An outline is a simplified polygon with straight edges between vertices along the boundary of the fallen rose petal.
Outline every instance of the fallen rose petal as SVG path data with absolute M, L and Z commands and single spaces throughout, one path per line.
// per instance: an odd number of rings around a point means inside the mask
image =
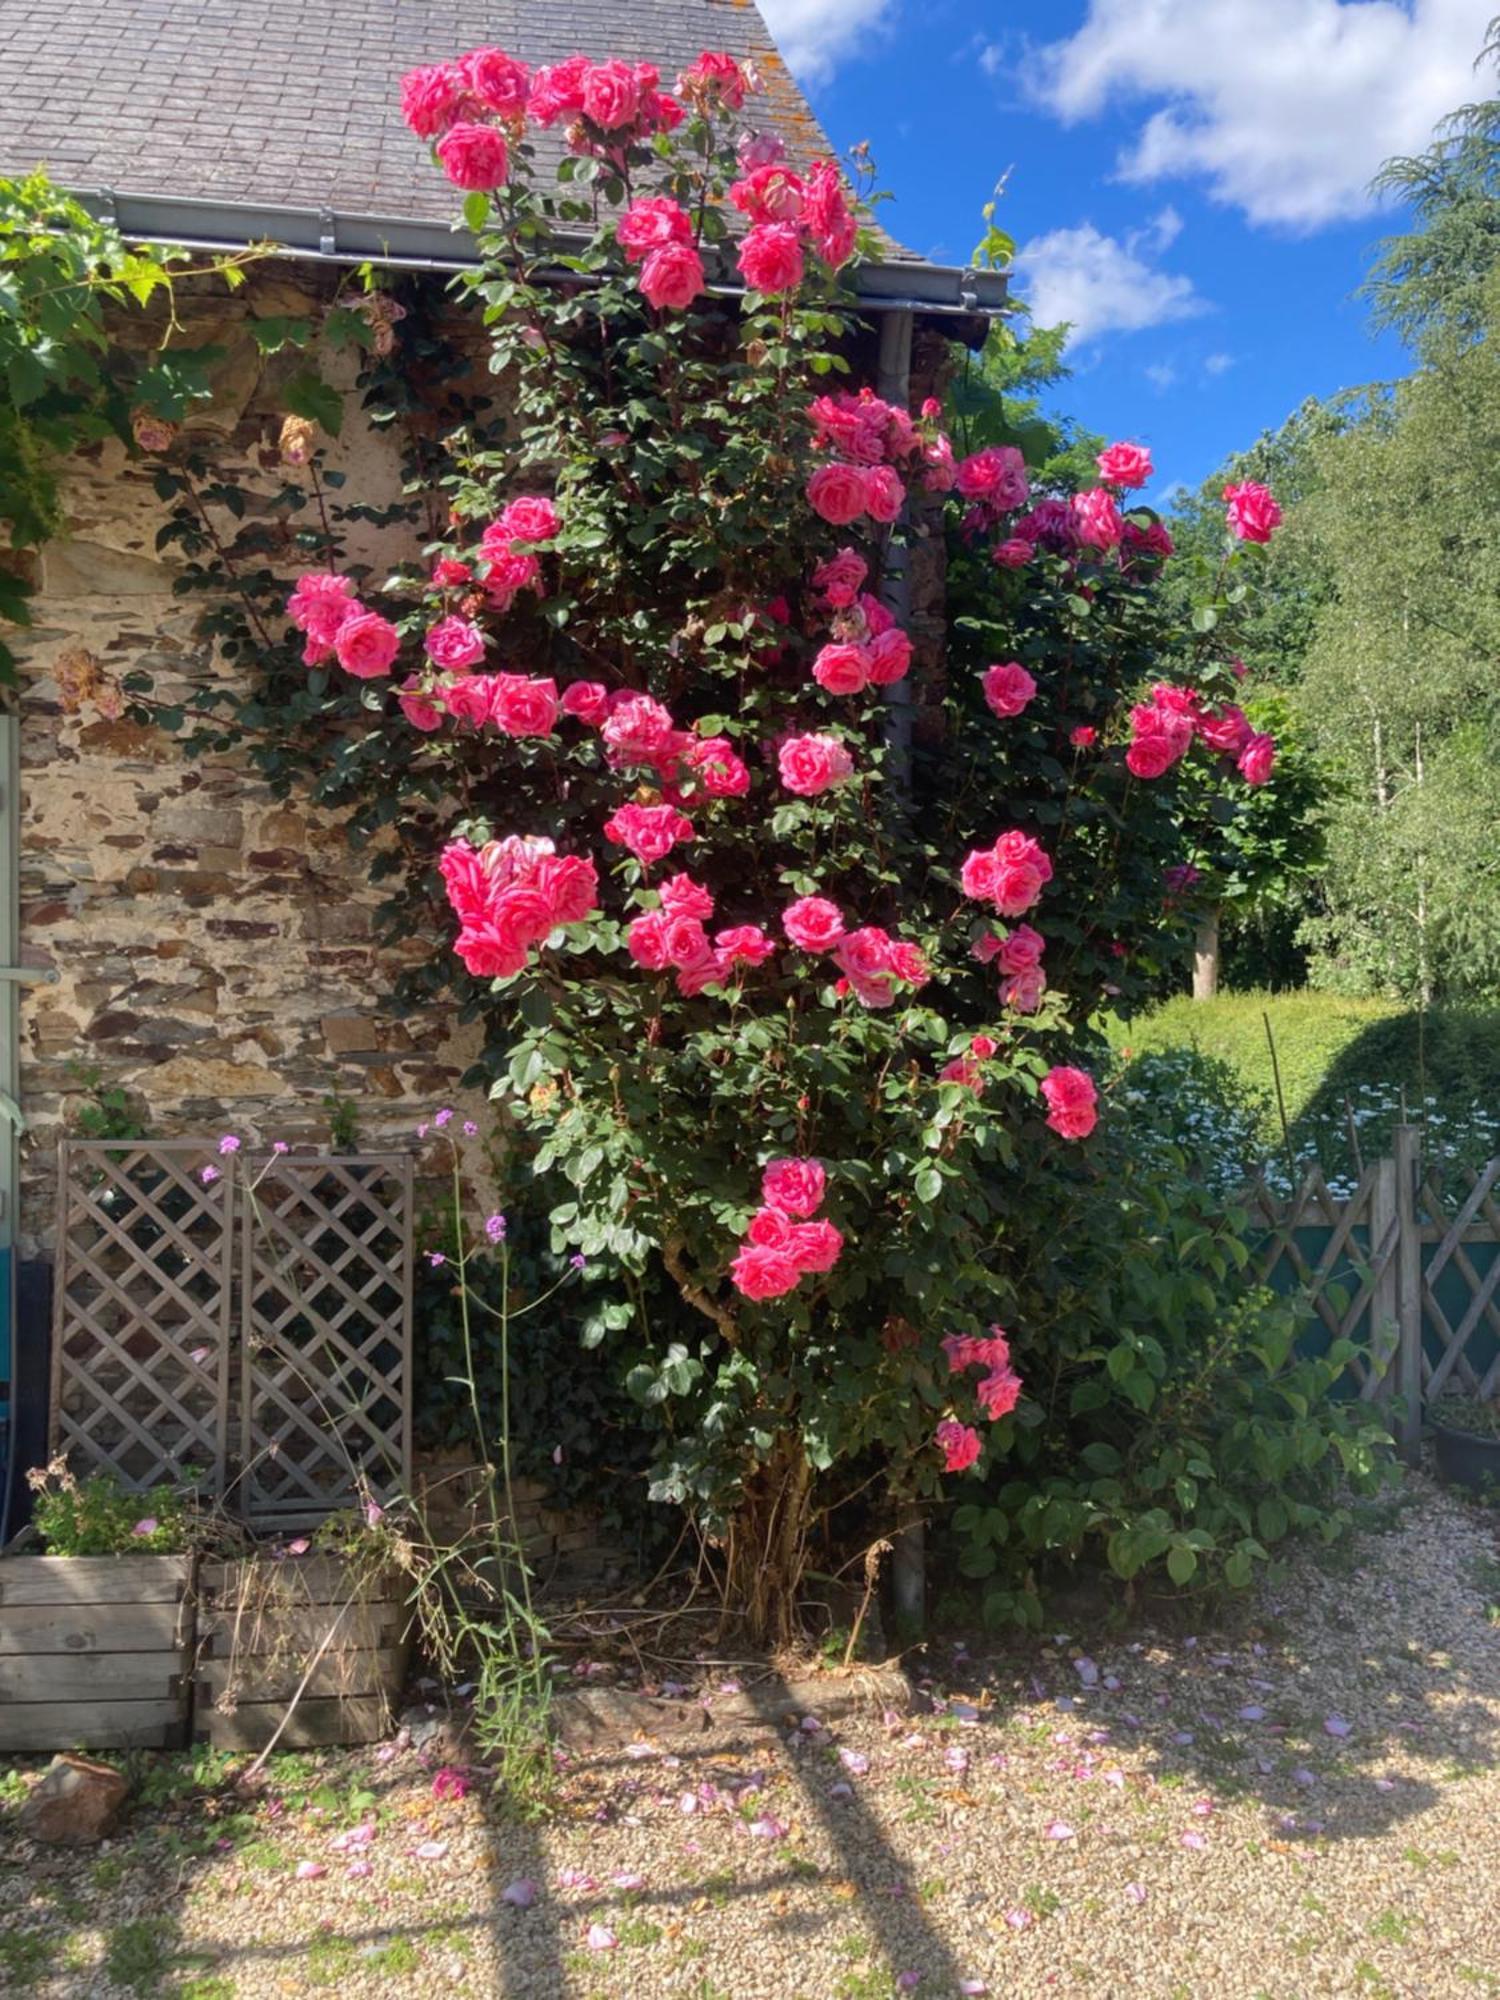
M 533 1906 L 537 1899 L 539 1892 L 537 1884 L 529 1878 L 518 1878 L 503 1889 L 500 1896 L 503 1903 L 522 1909 L 527 1909 Z
M 1185 1848 L 1196 1850 L 1206 1849 L 1207 1841 L 1203 1835 L 1195 1831 L 1187 1831 L 1180 1836 L 1180 1844 Z
M 624 1871 L 615 1874 L 611 1879 L 614 1886 L 623 1891 L 637 1891 L 645 1888 L 645 1876 L 636 1872 Z
M 1055 1841 L 1064 1841 L 1076 1838 L 1075 1829 L 1060 1820 L 1052 1820 L 1044 1830 L 1044 1838 Z
M 680 1795 L 678 1802 L 678 1810 L 685 1815 L 694 1814 L 698 1809 L 700 1803 L 695 1792 L 688 1791 Z
M 1199 1817 L 1208 1817 L 1215 1811 L 1214 1801 L 1210 1798 L 1205 1797 L 1194 1801 L 1190 1807 L 1190 1812 Z
M 325 1865 L 311 1860 L 307 1860 L 298 1864 L 295 1871 L 295 1879 L 306 1881 L 316 1880 L 325 1876 L 328 1871 Z
M 1021 1908 L 1012 1908 L 1005 1912 L 1004 1921 L 1011 1928 L 1015 1930 L 1023 1930 L 1030 1927 L 1034 1920 L 1031 1912 Z
M 1266 1712 L 1263 1706 L 1250 1704 L 1241 1708 L 1238 1712 L 1238 1719 L 1249 1722 L 1254 1722 L 1263 1720 Z
M 616 1935 L 606 1926 L 599 1923 L 591 1925 L 586 1937 L 587 1948 L 593 1951 L 606 1951 L 615 1949 L 617 1945 Z
M 1348 1737 L 1352 1731 L 1352 1725 L 1336 1714 L 1326 1718 L 1323 1726 L 1325 1731 L 1329 1736 L 1339 1739 Z
M 558 1877 L 558 1885 L 565 1889 L 576 1889 L 591 1891 L 597 1886 L 595 1878 L 584 1871 L 570 1867 L 560 1871 Z
M 787 1829 L 781 1822 L 772 1816 L 767 1815 L 750 1822 L 749 1831 L 753 1837 L 769 1840 L 778 1840 L 786 1837 Z
M 828 1793 L 830 1799 L 845 1802 L 854 1799 L 854 1789 L 846 1782 L 840 1781 L 831 1786 Z
M 915 1970 L 907 1970 L 898 1974 L 895 1982 L 897 1990 L 901 1992 L 913 1992 L 921 1985 L 922 1974 Z
M 861 1776 L 867 1774 L 870 1768 L 870 1760 L 868 1754 L 849 1748 L 840 1748 L 838 1756 L 842 1766 L 852 1774 Z
M 350 1862 L 346 1870 L 346 1875 L 353 1879 L 361 1879 L 370 1876 L 373 1872 L 373 1863 L 368 1857 L 362 1856 Z
M 448 1851 L 448 1843 L 444 1841 L 430 1840 L 419 1844 L 414 1851 L 415 1857 L 424 1860 L 435 1861 L 443 1859 Z
M 982 2000 L 982 1996 L 988 1996 L 989 1988 L 983 1980 L 977 1979 L 966 1979 L 959 1982 L 959 1991 L 962 1996 L 966 1996 L 966 2000 Z
M 1073 1664 L 1083 1687 L 1093 1687 L 1098 1685 L 1100 1677 L 1099 1669 L 1092 1659 L 1085 1656 L 1075 1660 Z
M 1147 1891 L 1143 1885 L 1133 1882 L 1125 1885 L 1124 1893 L 1128 1901 L 1138 1906 L 1144 1903 L 1147 1898 Z

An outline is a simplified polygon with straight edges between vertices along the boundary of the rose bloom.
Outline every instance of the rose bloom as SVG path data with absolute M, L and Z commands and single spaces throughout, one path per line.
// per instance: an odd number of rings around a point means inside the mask
M 893 523 L 898 517 L 905 502 L 906 489 L 899 475 L 889 466 L 881 465 L 865 468 L 865 510 L 873 520 L 883 524 Z
M 705 274 L 699 253 L 689 244 L 670 243 L 652 251 L 646 258 L 641 268 L 640 289 L 650 304 L 659 310 L 684 310 L 705 290 Z
M 1052 863 L 1037 841 L 1013 828 L 1001 835 L 995 843 L 994 903 L 999 914 L 1006 917 L 1020 916 L 1035 903 L 1053 874 Z
M 645 694 L 635 694 L 613 703 L 601 730 L 605 742 L 622 762 L 649 762 L 663 751 L 675 729 L 671 713 L 661 704 Z
M 922 478 L 923 490 L 936 493 L 948 493 L 956 486 L 957 468 L 951 441 L 945 433 L 924 444 L 922 455 L 924 468 Z
M 673 917 L 687 917 L 705 920 L 713 915 L 716 902 L 711 892 L 682 870 L 663 881 L 658 892 L 663 911 Z
M 473 581 L 473 571 L 468 564 L 455 558 L 443 557 L 435 562 L 432 573 L 432 582 L 435 587 L 442 589 L 457 587 Z
M 465 672 L 482 661 L 485 649 L 483 635 L 473 623 L 461 617 L 449 616 L 440 621 L 427 632 L 424 642 L 425 650 L 438 667 L 449 672 Z
M 649 911 L 633 919 L 626 933 L 627 950 L 634 961 L 645 969 L 655 971 L 663 970 L 669 963 L 666 946 L 666 914 L 661 911 Z
M 540 566 L 537 556 L 529 553 L 496 553 L 487 557 L 488 565 L 483 587 L 497 611 L 507 611 L 520 590 L 537 588 L 540 580 Z
M 695 836 L 692 822 L 671 805 L 645 806 L 630 804 L 619 808 L 605 824 L 604 834 L 612 843 L 625 846 L 644 865 L 649 866 L 662 859 L 679 843 L 691 840 Z
M 959 1057 L 949 1061 L 938 1073 L 938 1082 L 958 1085 L 977 1093 L 982 1089 L 983 1077 L 979 1065 L 969 1058 Z
M 747 132 L 741 135 L 736 148 L 736 156 L 742 172 L 750 176 L 759 168 L 780 163 L 784 160 L 786 152 L 785 142 L 774 132 Z
M 759 925 L 745 925 L 723 929 L 714 934 L 713 947 L 722 963 L 728 967 L 737 964 L 758 965 L 774 954 L 775 944 Z
M 636 201 L 620 220 L 617 229 L 617 237 L 621 247 L 633 261 L 638 261 L 654 250 L 669 244 L 691 244 L 693 231 L 691 218 L 678 202 L 668 197 L 646 197 Z
M 498 48 L 479 48 L 461 58 L 460 67 L 467 88 L 487 109 L 504 118 L 520 120 L 525 114 L 530 85 L 529 67 Z
M 743 107 L 746 94 L 754 85 L 734 57 L 724 52 L 704 51 L 678 79 L 679 89 L 686 95 L 703 94 L 712 89 L 727 109 L 738 111 Z
M 822 1203 L 826 1190 L 826 1174 L 820 1162 L 813 1158 L 781 1158 L 769 1162 L 763 1171 L 761 1185 L 762 1201 L 794 1218 L 804 1218 L 813 1215 Z
M 802 1276 L 791 1256 L 785 1252 L 750 1244 L 740 1250 L 730 1267 L 731 1281 L 745 1298 L 758 1302 L 781 1296 L 795 1289 Z
M 993 955 L 1002 974 L 1015 974 L 1032 969 L 1039 965 L 1045 950 L 1045 939 L 1029 925 L 1019 924 L 1010 931 Z
M 713 797 L 742 797 L 750 788 L 750 774 L 747 767 L 726 738 L 714 737 L 697 741 L 684 751 L 682 760 L 701 784 L 704 792 Z
M 434 697 L 456 720 L 478 727 L 489 723 L 494 677 L 472 674 L 434 690 Z
M 1025 504 L 1029 489 L 1024 460 L 1020 452 L 1013 446 L 992 446 L 971 455 L 959 462 L 956 478 L 956 489 L 963 498 L 987 501 L 997 511 L 1011 511 Z
M 748 230 L 739 247 L 738 265 L 749 289 L 767 297 L 796 289 L 802 282 L 805 266 L 800 234 L 795 224 L 784 222 L 757 223 Z
M 1274 766 L 1277 746 L 1275 738 L 1266 732 L 1251 735 L 1238 756 L 1238 769 L 1247 782 L 1253 786 L 1263 785 L 1270 779 Z
M 789 940 L 800 949 L 817 954 L 832 950 L 845 935 L 842 914 L 834 903 L 825 898 L 810 896 L 796 900 L 782 915 L 782 926 Z
M 423 688 L 419 678 L 413 674 L 406 680 L 398 695 L 398 703 L 408 722 L 422 733 L 430 733 L 442 727 L 443 710 Z
M 366 612 L 345 620 L 340 626 L 334 641 L 334 650 L 341 666 L 353 676 L 363 679 L 377 678 L 388 674 L 399 650 L 400 638 L 394 625 L 376 613 Z
M 728 969 L 704 939 L 701 948 L 695 956 L 684 960 L 678 967 L 675 983 L 678 992 L 685 997 L 695 997 L 711 986 L 723 985 Z
M 561 692 L 560 704 L 561 712 L 587 725 L 597 727 L 606 719 L 608 712 L 608 691 L 602 684 L 585 681 L 573 682 Z
M 835 268 L 842 266 L 853 253 L 858 237 L 858 221 L 848 204 L 842 179 L 836 167 L 824 160 L 814 164 L 807 186 L 801 219 L 810 232 L 815 250 L 824 261 Z
M 1177 762 L 1180 754 L 1166 733 L 1159 728 L 1143 730 L 1134 737 L 1126 752 L 1127 767 L 1134 776 L 1149 781 L 1160 777 Z
M 830 1222 L 820 1219 L 798 1223 L 792 1226 L 787 1251 L 800 1272 L 806 1274 L 821 1274 L 831 1271 L 839 1261 L 844 1245 L 842 1233 Z
M 1022 568 L 1034 558 L 1035 544 L 1018 536 L 1001 541 L 992 552 L 992 560 L 997 566 L 1007 568 Z
M 1027 1014 L 1035 1012 L 1039 1006 L 1047 984 L 1045 975 L 1038 965 L 1029 969 L 1016 972 L 1001 982 L 1000 995 L 1002 1003 L 1020 1013 Z
M 598 875 L 594 864 L 585 857 L 546 855 L 537 862 L 532 885 L 547 899 L 551 912 L 551 928 L 582 922 L 598 905 Z
M 1023 1387 L 1022 1379 L 1009 1366 L 999 1366 L 976 1385 L 976 1396 L 987 1417 L 995 1422 L 1015 1408 Z
M 801 219 L 806 190 L 803 179 L 782 163 L 780 155 L 749 170 L 743 180 L 733 183 L 728 190 L 729 200 L 752 224 L 760 225 L 770 223 L 794 224 Z
M 871 685 L 890 685 L 903 678 L 909 670 L 913 654 L 913 644 L 908 634 L 894 627 L 878 634 L 872 639 L 868 648 Z
M 864 467 L 836 462 L 816 468 L 809 479 L 806 491 L 808 502 L 820 517 L 834 526 L 848 525 L 866 512 L 867 492 Z
M 561 520 L 554 502 L 547 495 L 520 495 L 509 502 L 484 538 L 487 542 L 492 536 L 508 543 L 533 543 L 552 540 L 560 530 Z
M 951 1473 L 963 1471 L 975 1463 L 981 1454 L 982 1444 L 978 1432 L 952 1418 L 941 1421 L 936 1427 L 935 1441 L 944 1454 L 944 1470 Z
M 1087 725 L 1076 726 L 1070 733 L 1069 740 L 1073 747 L 1081 749 L 1092 747 L 1098 741 L 1098 730 L 1094 727 Z
M 1254 734 L 1252 726 L 1240 707 L 1230 704 L 1217 713 L 1205 713 L 1197 716 L 1196 723 L 1199 736 L 1211 749 L 1225 754 L 1237 756 Z
M 583 84 L 591 66 L 587 57 L 575 55 L 557 64 L 539 68 L 534 75 L 528 109 L 538 124 L 545 127 L 560 118 L 581 112 L 583 105 Z
M 344 624 L 360 611 L 353 581 L 336 573 L 305 573 L 298 580 L 286 608 L 290 621 L 308 636 L 310 652 L 315 651 L 325 658 L 331 653 L 336 635 Z M 309 657 L 306 664 L 317 663 Z
M 836 695 L 847 695 L 859 692 L 868 685 L 870 678 L 870 655 L 864 647 L 856 644 L 836 643 L 824 646 L 817 655 L 812 670 L 815 681 L 827 691 Z
M 800 796 L 811 797 L 819 795 L 851 775 L 854 769 L 851 754 L 838 739 L 824 735 L 806 735 L 788 739 L 779 749 L 778 762 L 781 779 L 787 789 Z
M 1093 1081 L 1087 1072 L 1072 1066 L 1053 1067 L 1042 1080 L 1040 1088 L 1049 1108 L 1046 1122 L 1050 1129 L 1067 1139 L 1083 1139 L 1092 1132 L 1097 1122 L 1097 1092 Z
M 681 969 L 697 965 L 712 954 L 703 925 L 697 917 L 664 908 L 665 923 L 662 934 L 663 944 L 669 964 Z
M 919 988 L 927 983 L 932 976 L 930 964 L 919 946 L 909 941 L 893 940 L 890 946 L 890 968 L 897 978 L 910 985 Z
M 1268 543 L 1283 519 L 1282 510 L 1267 487 L 1257 482 L 1246 481 L 1226 487 L 1224 494 L 1227 525 L 1230 533 L 1238 539 L 1261 544 Z
M 834 956 L 837 964 L 856 986 L 884 979 L 893 972 L 892 941 L 885 929 L 875 926 L 867 926 L 848 934 L 835 945 Z
M 1106 551 L 1117 547 L 1121 540 L 1124 526 L 1113 496 L 1103 488 L 1095 488 L 1073 496 L 1071 506 L 1077 538 L 1081 544 Z
M 498 674 L 493 677 L 489 719 L 505 733 L 515 737 L 546 736 L 552 734 L 559 712 L 559 699 L 555 683 L 550 679 L 540 679 L 514 674 Z
M 746 1232 L 748 1241 L 760 1247 L 780 1250 L 790 1253 L 793 1237 L 794 1225 L 785 1211 L 776 1206 L 767 1204 L 752 1216 Z
M 463 102 L 466 82 L 453 64 L 433 64 L 419 67 L 403 75 L 400 88 L 402 116 L 419 139 L 430 140 L 443 130 Z
M 602 130 L 614 130 L 633 121 L 640 111 L 641 83 L 636 71 L 622 61 L 614 60 L 590 66 L 581 81 L 581 109 L 586 117 Z
M 847 608 L 853 604 L 868 575 L 868 566 L 864 558 L 850 547 L 844 547 L 814 570 L 811 582 L 813 590 L 820 594 L 826 607 L 832 610 Z
M 487 192 L 499 188 L 507 180 L 509 160 L 507 143 L 502 133 L 490 126 L 462 120 L 451 126 L 437 143 L 436 152 L 449 180 L 460 189 L 473 192 Z
M 1122 442 L 1113 444 L 1098 455 L 1096 462 L 1102 478 L 1108 483 L 1117 487 L 1133 489 L 1146 485 L 1154 470 L 1149 451 L 1138 445 Z
M 998 718 L 1007 719 L 1019 716 L 1034 698 L 1037 692 L 1037 685 L 1032 675 L 1018 662 L 991 665 L 982 676 L 982 688 L 988 706 Z

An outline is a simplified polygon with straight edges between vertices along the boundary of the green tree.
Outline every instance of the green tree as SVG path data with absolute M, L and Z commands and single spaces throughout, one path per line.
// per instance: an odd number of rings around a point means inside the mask
M 956 447 L 967 454 L 992 445 L 1013 445 L 1021 450 L 1039 485 L 1047 489 L 1070 490 L 1097 482 L 1096 458 L 1107 440 L 1047 406 L 1052 392 L 1072 377 L 1063 355 L 1069 327 L 1035 328 L 1023 312 L 1015 323 L 995 322 L 980 354 L 967 356 L 950 389 L 950 414 Z

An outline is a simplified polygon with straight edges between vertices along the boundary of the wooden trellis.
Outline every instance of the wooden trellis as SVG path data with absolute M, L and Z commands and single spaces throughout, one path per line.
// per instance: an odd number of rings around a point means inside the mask
M 212 1140 L 65 1142 L 60 1145 L 60 1220 L 53 1330 L 52 1444 L 80 1473 L 106 1468 L 134 1491 L 190 1472 L 251 1524 L 310 1522 L 351 1501 L 364 1485 L 385 1496 L 409 1480 L 411 1451 L 412 1163 L 410 1156 L 218 1155 Z

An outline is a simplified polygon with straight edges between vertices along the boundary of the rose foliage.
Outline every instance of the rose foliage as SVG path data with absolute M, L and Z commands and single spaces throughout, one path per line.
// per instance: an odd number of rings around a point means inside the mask
M 339 717 L 338 770 L 382 787 L 380 813 L 425 886 L 436 863 L 454 975 L 487 1025 L 487 1065 L 513 1154 L 548 1205 L 554 1245 L 619 1278 L 614 1322 L 635 1344 L 628 1386 L 656 1428 L 654 1495 L 688 1504 L 724 1535 L 731 1586 L 760 1634 L 785 1633 L 819 1509 L 861 1484 L 916 1502 L 1004 1472 L 1045 1421 L 1052 1327 L 1031 1327 L 1014 1246 L 1045 1231 L 1058 1160 L 1097 1178 L 1096 1017 L 1146 991 L 1182 945 L 1169 871 L 1183 862 L 1176 788 L 1211 767 L 1229 792 L 1271 781 L 1276 747 L 1239 709 L 1230 615 L 1181 634 L 1157 589 L 1170 538 L 1135 496 L 1151 474 L 1144 450 L 1117 444 L 1084 491 L 1036 491 L 1015 445 L 965 452 L 931 397 L 915 410 L 872 394 L 873 337 L 853 306 L 868 209 L 832 161 L 794 167 L 754 122 L 756 78 L 728 57 L 706 54 L 668 90 L 653 69 L 573 58 L 532 73 L 498 50 L 479 50 L 406 79 L 406 116 L 458 189 L 483 260 L 468 277 L 510 413 L 502 435 L 470 416 L 447 440 L 425 565 L 377 587 L 327 553 L 298 579 L 287 608 L 305 667 L 300 716 Z M 1244 485 L 1228 497 L 1221 600 L 1241 601 L 1277 515 L 1269 493 Z M 917 631 L 905 579 L 948 564 L 947 650 Z M 536 169 L 536 135 L 565 137 L 555 177 Z M 1192 660 L 1191 685 L 1160 675 L 1166 657 Z

